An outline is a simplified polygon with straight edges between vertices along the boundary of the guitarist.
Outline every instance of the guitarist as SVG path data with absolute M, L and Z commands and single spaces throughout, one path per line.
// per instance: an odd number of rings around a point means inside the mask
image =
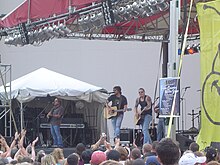
M 112 111 L 114 111 L 110 108 L 116 106 L 119 111 L 119 109 L 123 109 L 125 110 L 121 112 L 117 112 L 117 115 L 112 117 L 111 119 L 114 132 L 114 137 L 119 138 L 120 138 L 120 129 L 124 114 L 124 113 L 127 109 L 127 99 L 123 94 L 122 96 L 121 87 L 119 86 L 115 86 L 113 89 L 114 94 L 110 96 L 107 100 L 107 102 L 106 106 L 109 112 Z M 109 105 L 110 103 L 111 101 L 111 106 Z
M 60 131 L 60 126 L 63 114 L 64 114 L 64 109 L 61 104 L 61 100 L 57 98 L 56 97 L 53 103 L 53 106 L 49 113 L 47 115 L 48 120 L 51 125 L 50 128 L 51 134 L 53 139 L 53 143 L 52 147 L 58 147 L 62 148 L 63 146 L 62 137 Z
M 142 131 L 144 138 L 143 144 L 147 143 L 151 144 L 152 142 L 149 132 L 149 125 L 152 120 L 152 102 L 151 97 L 145 94 L 145 90 L 143 88 L 139 88 L 138 93 L 139 93 L 139 97 L 136 100 L 135 107 L 134 109 L 136 118 L 139 117 L 140 117 L 140 120 L 139 125 L 141 125 L 142 129 Z M 140 110 L 142 111 L 138 111 L 138 106 L 140 106 Z

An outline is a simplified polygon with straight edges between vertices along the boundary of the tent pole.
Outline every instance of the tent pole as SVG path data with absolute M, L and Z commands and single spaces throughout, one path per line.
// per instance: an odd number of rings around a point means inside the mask
M 21 130 L 20 131 L 24 130 L 23 129 L 23 103 L 21 102 L 20 112 L 20 116 L 21 126 Z

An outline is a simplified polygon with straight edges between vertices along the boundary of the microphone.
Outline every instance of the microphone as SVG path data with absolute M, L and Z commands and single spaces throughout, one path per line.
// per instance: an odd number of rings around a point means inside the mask
M 188 86 L 184 88 L 185 90 L 192 87 Z

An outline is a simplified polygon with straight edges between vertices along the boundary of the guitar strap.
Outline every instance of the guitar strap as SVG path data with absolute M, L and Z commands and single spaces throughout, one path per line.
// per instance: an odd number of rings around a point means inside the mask
M 121 109 L 122 99 L 122 95 L 120 95 L 119 101 L 119 105 L 118 109 Z

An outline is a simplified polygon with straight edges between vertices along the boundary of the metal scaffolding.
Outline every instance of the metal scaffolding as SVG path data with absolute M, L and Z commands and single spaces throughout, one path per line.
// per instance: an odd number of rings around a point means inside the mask
M 12 73 L 11 69 L 11 65 L 3 64 L 0 63 L 0 73 L 2 89 L 3 87 L 5 92 L 4 94 L 0 94 L 0 99 L 1 103 L 0 108 L 0 119 L 4 119 L 4 136 L 7 136 L 11 137 L 12 135 L 12 122 L 13 122 L 15 126 L 14 120 L 15 122 L 14 118 L 11 105 L 11 73 Z M 9 83 L 6 83 L 7 82 Z

